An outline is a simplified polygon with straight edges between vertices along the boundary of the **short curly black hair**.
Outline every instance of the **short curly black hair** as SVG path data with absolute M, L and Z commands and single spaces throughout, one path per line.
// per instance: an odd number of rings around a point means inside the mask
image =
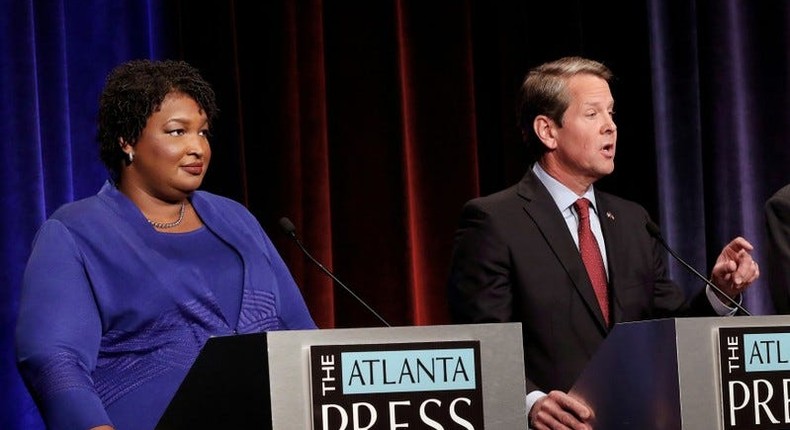
M 97 136 L 101 160 L 109 170 L 111 178 L 117 182 L 120 177 L 121 168 L 126 156 L 120 145 L 121 138 L 124 142 L 134 145 L 144 129 L 149 117 L 160 108 L 165 97 L 171 93 L 183 93 L 193 98 L 206 114 L 210 126 L 216 118 L 218 111 L 215 94 L 211 86 L 201 75 L 197 69 L 184 61 L 168 60 L 159 61 L 143 59 L 129 61 L 116 66 L 108 75 L 99 101 L 98 124 Z

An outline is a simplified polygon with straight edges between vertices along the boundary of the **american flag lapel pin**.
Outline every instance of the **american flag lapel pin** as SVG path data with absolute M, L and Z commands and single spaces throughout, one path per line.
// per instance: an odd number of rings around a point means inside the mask
M 613 222 L 615 219 L 615 218 L 613 214 L 609 211 L 607 211 L 606 214 L 607 218 L 611 219 Z

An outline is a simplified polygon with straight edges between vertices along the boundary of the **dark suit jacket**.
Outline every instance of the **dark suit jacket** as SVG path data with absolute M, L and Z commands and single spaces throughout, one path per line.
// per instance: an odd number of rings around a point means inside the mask
M 767 236 L 769 240 L 768 255 L 768 282 L 776 312 L 780 314 L 790 314 L 790 185 L 786 185 L 768 199 L 765 205 L 765 216 Z
M 522 322 L 527 392 L 539 389 L 545 392 L 555 389 L 568 391 L 609 331 L 604 321 L 578 250 L 560 212 L 548 191 L 530 169 L 520 183 L 492 195 L 471 200 L 463 208 L 460 226 L 457 232 L 449 283 L 450 311 L 456 323 Z M 715 315 L 702 288 L 692 301 L 686 301 L 683 291 L 667 278 L 666 253 L 647 231 L 645 225 L 650 216 L 641 205 L 596 190 L 596 202 L 608 257 L 610 308 L 614 323 L 672 316 Z

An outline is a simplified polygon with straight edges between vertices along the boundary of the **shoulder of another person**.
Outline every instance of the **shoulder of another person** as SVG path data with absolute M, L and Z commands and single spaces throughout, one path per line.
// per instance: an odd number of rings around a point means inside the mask
M 768 198 L 767 203 L 784 203 L 790 201 L 790 183 L 781 188 Z

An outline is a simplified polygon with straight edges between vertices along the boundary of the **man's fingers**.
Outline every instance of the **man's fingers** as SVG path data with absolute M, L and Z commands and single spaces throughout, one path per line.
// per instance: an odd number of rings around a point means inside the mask
M 753 250 L 753 245 L 743 237 L 737 237 L 728 244 L 727 248 L 728 248 L 735 252 L 739 252 L 744 250 L 748 252 Z
M 589 407 L 581 402 L 570 396 L 566 395 L 557 400 L 558 402 L 564 410 L 572 411 L 574 415 L 582 420 L 588 420 L 591 416 L 591 411 Z

